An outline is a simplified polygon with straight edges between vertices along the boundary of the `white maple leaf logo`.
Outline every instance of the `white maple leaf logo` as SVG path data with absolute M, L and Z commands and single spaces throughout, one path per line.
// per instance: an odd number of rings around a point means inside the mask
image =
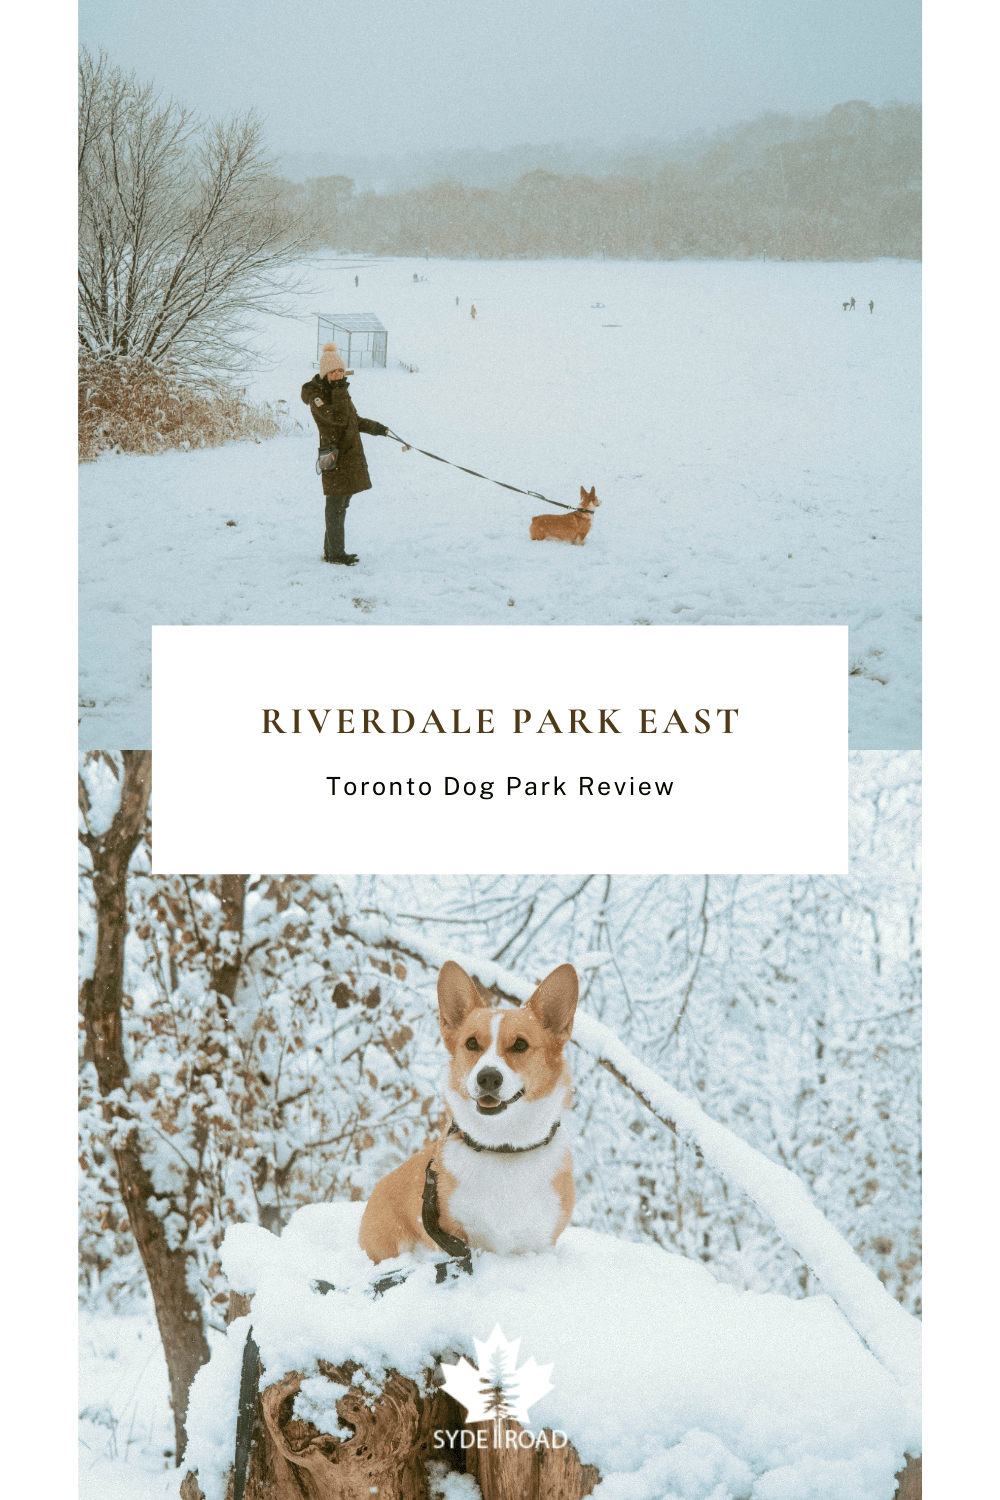
M 554 1365 L 538 1366 L 533 1357 L 517 1368 L 520 1339 L 508 1343 L 498 1323 L 487 1342 L 474 1341 L 478 1368 L 461 1357 L 456 1365 L 441 1364 L 445 1375 L 444 1390 L 466 1408 L 468 1423 L 492 1420 L 498 1425 L 503 1418 L 511 1418 L 526 1426 L 530 1406 L 554 1388 L 549 1378 Z

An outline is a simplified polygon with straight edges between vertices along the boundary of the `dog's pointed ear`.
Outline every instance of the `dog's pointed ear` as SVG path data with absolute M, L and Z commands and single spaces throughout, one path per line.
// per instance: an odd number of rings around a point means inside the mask
M 588 493 L 585 488 L 581 484 L 580 491 L 581 500 L 586 499 Z
M 452 1031 L 460 1025 L 466 1015 L 473 1009 L 484 1004 L 473 981 L 457 963 L 449 960 L 445 962 L 439 973 L 437 984 L 440 1026 L 443 1033 Z
M 537 989 L 528 1004 L 545 1028 L 561 1041 L 567 1041 L 571 1034 L 579 993 L 578 977 L 573 966 L 567 962 L 552 971 Z

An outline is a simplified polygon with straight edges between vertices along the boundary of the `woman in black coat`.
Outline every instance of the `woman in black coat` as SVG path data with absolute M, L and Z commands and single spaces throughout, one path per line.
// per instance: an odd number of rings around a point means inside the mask
M 387 435 L 388 429 L 382 424 L 359 417 L 349 395 L 344 364 L 333 342 L 328 342 L 322 349 L 319 374 L 302 386 L 301 399 L 309 408 L 318 429 L 321 449 L 336 447 L 339 451 L 335 465 L 322 471 L 325 513 L 324 561 L 351 566 L 358 561 L 357 555 L 345 552 L 344 531 L 345 514 L 352 494 L 372 488 L 359 432 L 382 436 Z

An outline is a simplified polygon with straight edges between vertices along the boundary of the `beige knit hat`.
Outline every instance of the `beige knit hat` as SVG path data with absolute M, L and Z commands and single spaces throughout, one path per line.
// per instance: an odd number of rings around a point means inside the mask
M 345 373 L 345 366 L 334 342 L 330 341 L 323 345 L 319 367 L 320 376 L 324 377 L 332 372 Z

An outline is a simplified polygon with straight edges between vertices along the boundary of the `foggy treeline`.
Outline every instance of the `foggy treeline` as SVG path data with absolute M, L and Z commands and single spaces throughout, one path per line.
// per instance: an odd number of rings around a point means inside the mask
M 405 153 L 397 156 L 323 151 L 282 152 L 279 157 L 280 174 L 295 182 L 331 175 L 351 177 L 358 191 L 373 190 L 383 193 L 430 186 L 441 181 L 456 181 L 468 186 L 508 188 L 529 172 L 541 170 L 563 176 L 605 177 L 611 174 L 652 178 L 664 165 L 695 162 L 709 149 L 741 137 L 750 128 L 771 132 L 772 139 L 790 139 L 797 129 L 808 130 L 813 121 L 786 114 L 769 113 L 749 127 L 746 120 L 710 133 L 701 129 L 676 139 L 651 138 L 615 144 L 591 141 L 515 144 L 492 150 L 477 148 L 454 148 Z
M 359 191 L 372 190 L 382 193 L 428 186 L 447 179 L 478 187 L 507 187 L 531 171 L 541 169 L 562 175 L 602 176 L 623 171 L 648 175 L 666 162 L 696 155 L 706 145 L 705 131 L 679 142 L 651 141 L 614 147 L 598 145 L 592 142 L 512 145 L 495 150 L 471 148 L 440 149 L 402 155 L 347 153 L 335 151 L 281 152 L 279 159 L 281 175 L 295 182 L 331 175 L 347 176 Z
M 921 251 L 921 113 L 918 105 L 892 105 L 878 109 L 854 100 L 808 121 L 775 114 L 670 149 L 651 146 L 607 169 L 607 152 L 592 157 L 592 171 L 556 171 L 541 165 L 511 181 L 485 185 L 474 179 L 502 175 L 501 157 L 513 165 L 529 148 L 515 148 L 480 161 L 477 153 L 455 154 L 441 180 L 388 190 L 358 190 L 344 172 L 284 184 L 286 202 L 299 204 L 315 226 L 315 244 L 373 254 L 487 258 L 590 257 L 668 259 L 686 256 L 744 258 L 768 255 L 785 259 L 862 259 L 877 256 L 919 258 Z M 550 148 L 558 163 L 561 148 Z

